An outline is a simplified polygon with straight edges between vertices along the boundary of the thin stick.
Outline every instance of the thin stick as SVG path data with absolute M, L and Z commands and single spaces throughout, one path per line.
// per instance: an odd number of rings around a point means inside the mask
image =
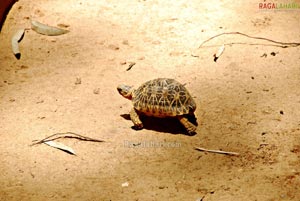
M 218 150 L 211 150 L 199 147 L 194 147 L 195 150 L 207 152 L 214 153 L 229 155 L 237 156 L 241 154 L 234 152 L 230 152 Z
M 300 46 L 300 43 L 293 42 L 289 43 L 277 41 L 270 39 L 262 37 L 258 37 L 252 36 L 239 32 L 223 32 L 225 33 L 218 34 L 204 41 L 199 45 L 198 49 L 202 47 L 204 44 L 213 39 L 220 36 L 225 35 L 237 34 L 240 35 L 250 38 L 255 39 L 262 40 L 270 42 L 277 44 L 280 44 L 277 46 L 284 48 L 291 47 L 295 47 Z
M 205 48 L 220 47 L 222 45 L 228 46 L 237 45 L 244 45 L 259 46 L 270 46 L 277 47 L 286 48 L 290 46 L 284 45 L 269 44 L 265 43 L 255 43 L 239 42 L 232 42 L 230 43 L 226 43 L 215 45 L 209 45 L 203 46 L 200 48 Z
M 129 67 L 125 70 L 128 71 L 136 64 L 135 62 L 131 62 L 129 65 Z
M 74 138 L 85 141 L 100 142 L 105 142 L 105 141 L 92 138 L 88 137 L 78 134 L 71 132 L 67 132 L 65 133 L 56 133 L 45 138 L 36 142 L 33 143 L 29 146 L 37 145 L 35 144 L 40 144 L 48 141 L 52 141 L 60 138 Z

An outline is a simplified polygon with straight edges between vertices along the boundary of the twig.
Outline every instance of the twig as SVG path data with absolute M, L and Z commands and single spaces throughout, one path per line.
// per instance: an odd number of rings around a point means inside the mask
M 135 62 L 131 62 L 126 70 L 127 71 L 129 71 L 136 63 Z
M 218 150 L 211 150 L 199 147 L 194 147 L 195 150 L 207 152 L 214 153 L 223 154 L 228 155 L 237 156 L 240 154 L 235 152 L 230 152 Z
M 277 41 L 270 39 L 262 37 L 258 37 L 252 36 L 239 32 L 223 32 L 225 33 L 218 34 L 204 41 L 199 45 L 198 49 L 202 47 L 204 44 L 213 39 L 220 36 L 225 35 L 230 35 L 235 34 L 244 36 L 250 38 L 255 39 L 262 40 L 274 43 L 279 45 L 276 46 L 284 48 L 291 47 L 295 47 L 300 46 L 300 43 L 293 42 L 289 43 Z M 234 44 L 233 42 L 232 44 Z
M 287 48 L 290 46 L 284 45 L 269 44 L 265 43 L 255 43 L 239 42 L 232 42 L 230 43 L 224 43 L 225 46 L 239 45 L 243 45 L 258 46 L 270 46 L 283 48 Z M 215 45 L 211 45 L 201 46 L 201 48 L 205 48 L 220 47 L 221 45 L 222 44 L 219 44 Z M 194 55 L 192 56 L 196 56 L 198 57 L 200 56 Z
M 100 142 L 105 142 L 105 141 L 92 138 L 80 135 L 81 134 L 77 134 L 72 132 L 67 132 L 65 133 L 56 133 L 45 138 L 36 142 L 32 143 L 30 146 L 36 145 L 39 144 L 46 142 L 55 140 L 61 138 L 74 138 L 85 141 Z

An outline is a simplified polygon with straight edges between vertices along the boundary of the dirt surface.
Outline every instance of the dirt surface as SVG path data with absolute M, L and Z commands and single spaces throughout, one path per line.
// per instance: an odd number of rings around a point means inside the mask
M 159 200 L 189 200 L 220 201 L 244 200 L 255 201 L 300 200 L 300 67 L 300 47 L 281 48 L 264 41 L 251 39 L 238 35 L 227 35 L 216 38 L 205 45 L 214 47 L 197 48 L 202 41 L 222 32 L 238 31 L 254 36 L 259 36 L 283 42 L 300 42 L 300 10 L 261 10 L 257 7 L 260 1 L 137 1 L 97 1 L 21 0 L 12 7 L 0 35 L 0 200 Z M 148 80 L 159 77 L 173 78 L 185 84 L 197 103 L 196 116 L 198 121 L 197 134 L 193 136 L 185 135 L 185 131 L 177 120 L 144 118 L 145 129 L 138 131 L 131 129 L 132 123 L 127 117 L 132 104 L 117 93 L 116 86 L 121 83 L 138 86 Z M 20 28 L 29 27 L 31 18 L 50 25 L 66 27 L 70 32 L 64 35 L 53 37 L 41 35 L 28 29 L 20 44 L 22 58 L 18 61 L 12 53 L 10 43 L 12 35 Z M 75 149 L 77 155 L 73 156 L 44 144 L 29 146 L 34 141 L 53 134 L 68 131 L 107 141 L 102 143 L 80 141 L 75 139 L 63 139 L 59 141 Z M 239 157 L 195 151 L 194 146 L 241 153 Z M 212 56 L 222 44 L 231 42 L 260 43 L 256 45 L 243 44 L 227 45 L 223 54 L 216 63 Z M 130 70 L 126 71 L 131 61 L 136 63 Z

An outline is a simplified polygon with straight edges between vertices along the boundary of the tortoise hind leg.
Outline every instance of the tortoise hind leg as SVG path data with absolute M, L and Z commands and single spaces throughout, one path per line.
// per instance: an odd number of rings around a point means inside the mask
M 143 125 L 136 110 L 133 108 L 132 109 L 130 112 L 130 117 L 132 122 L 133 122 L 135 130 L 136 129 L 142 129 L 143 127 Z
M 181 123 L 186 129 L 187 130 L 189 135 L 193 135 L 196 134 L 196 126 L 189 121 L 186 117 L 182 116 L 178 116 L 178 118 Z

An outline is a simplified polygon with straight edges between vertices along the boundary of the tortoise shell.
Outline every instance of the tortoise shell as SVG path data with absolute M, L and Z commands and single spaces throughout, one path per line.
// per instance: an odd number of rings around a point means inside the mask
M 187 114 L 191 114 L 195 111 L 196 107 L 196 103 L 195 102 L 185 87 L 174 79 L 162 78 L 156 78 L 158 79 L 150 80 L 143 84 L 137 89 L 133 93 L 132 99 L 134 107 L 137 111 L 149 116 L 164 117 L 171 117 L 183 115 Z

